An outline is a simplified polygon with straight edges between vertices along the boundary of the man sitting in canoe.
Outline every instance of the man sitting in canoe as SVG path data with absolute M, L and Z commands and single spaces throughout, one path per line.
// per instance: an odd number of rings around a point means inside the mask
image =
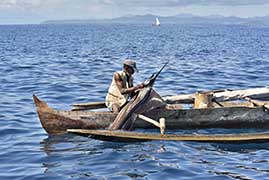
M 121 71 L 115 72 L 109 89 L 106 98 L 106 106 L 113 112 L 119 112 L 121 109 L 126 103 L 130 97 L 132 97 L 135 91 L 144 87 L 144 83 L 136 85 L 138 86 L 133 86 L 133 77 L 132 75 L 136 72 L 134 71 L 138 72 L 138 70 L 136 66 L 136 62 L 130 59 L 126 59 L 123 63 L 123 71 Z

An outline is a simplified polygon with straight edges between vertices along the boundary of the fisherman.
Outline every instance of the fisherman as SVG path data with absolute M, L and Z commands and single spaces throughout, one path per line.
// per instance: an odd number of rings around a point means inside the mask
M 130 59 L 126 59 L 123 63 L 123 70 L 121 71 L 115 72 L 112 81 L 106 97 L 106 105 L 109 109 L 110 111 L 115 112 L 115 113 L 120 111 L 123 106 L 128 102 L 129 98 L 133 97 L 133 96 L 137 90 L 141 89 L 145 86 L 144 85 L 143 83 L 136 85 L 138 86 L 133 86 L 133 76 L 132 76 L 135 72 L 139 72 L 136 66 L 136 62 Z

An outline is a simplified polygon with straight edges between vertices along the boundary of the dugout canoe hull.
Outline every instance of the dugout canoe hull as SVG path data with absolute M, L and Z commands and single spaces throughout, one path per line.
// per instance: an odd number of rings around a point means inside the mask
M 157 120 L 160 118 L 165 118 L 166 129 L 182 129 L 205 128 L 269 128 L 269 114 L 268 110 L 262 107 L 219 107 L 217 108 L 193 109 L 169 109 L 165 108 L 152 110 L 151 112 L 145 115 L 153 119 Z M 117 115 L 118 114 L 106 111 L 66 111 L 56 110 L 48 106 L 45 102 L 40 100 L 34 95 L 33 97 L 41 124 L 48 134 L 59 134 L 67 132 L 67 129 L 103 129 L 108 127 L 113 122 Z M 156 128 L 153 125 L 139 119 L 135 123 L 135 128 Z

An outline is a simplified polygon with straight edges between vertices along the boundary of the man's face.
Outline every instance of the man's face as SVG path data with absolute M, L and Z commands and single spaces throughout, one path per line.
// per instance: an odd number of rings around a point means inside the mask
M 124 68 L 126 73 L 129 75 L 135 74 L 134 73 L 134 69 L 133 68 L 129 66 L 125 66 Z

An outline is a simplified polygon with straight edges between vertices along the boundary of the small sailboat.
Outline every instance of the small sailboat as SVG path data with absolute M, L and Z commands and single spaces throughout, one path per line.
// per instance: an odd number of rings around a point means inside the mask
M 158 18 L 156 17 L 155 27 L 156 26 L 160 26 L 160 22 Z

